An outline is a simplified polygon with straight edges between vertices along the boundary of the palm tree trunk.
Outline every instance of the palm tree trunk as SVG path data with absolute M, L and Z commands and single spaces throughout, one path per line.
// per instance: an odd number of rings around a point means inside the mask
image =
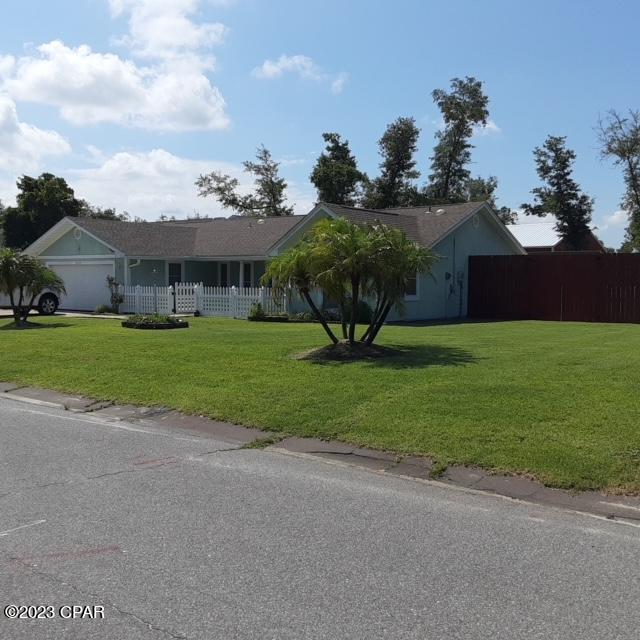
M 313 301 L 308 291 L 303 289 L 301 292 L 307 303 L 329 337 L 333 344 L 337 344 L 339 341 L 332 331 L 325 319 L 322 315 Z
M 355 333 L 357 318 L 359 291 L 359 278 L 353 277 L 351 281 L 352 287 L 352 311 L 350 320 L 348 340 L 352 346 L 355 342 Z
M 339 303 L 340 312 L 341 316 L 341 321 L 342 333 L 343 339 L 347 339 L 348 335 L 347 329 L 346 314 L 346 310 L 345 301 L 342 296 Z
M 375 340 L 387 317 L 392 307 L 392 303 L 388 303 L 385 307 L 373 331 L 369 335 L 366 342 L 367 345 L 371 345 Z
M 362 336 L 361 340 L 365 342 L 367 338 L 374 329 L 377 323 L 379 315 L 384 308 L 386 304 L 386 296 L 382 296 L 378 295 L 375 308 L 372 314 L 371 320 L 368 327 L 365 332 Z

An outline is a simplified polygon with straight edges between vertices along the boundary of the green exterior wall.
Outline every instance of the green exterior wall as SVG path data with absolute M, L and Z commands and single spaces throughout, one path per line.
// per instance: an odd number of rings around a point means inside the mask
M 139 265 L 131 268 L 131 264 L 134 264 L 138 261 L 129 259 L 129 265 L 130 285 L 153 286 L 166 286 L 167 282 L 165 260 L 141 260 Z
M 254 286 L 260 286 L 260 278 L 264 275 L 265 271 L 265 261 L 256 261 L 253 268 Z
M 118 283 L 124 284 L 125 280 L 125 258 L 115 258 L 115 278 Z
M 517 253 L 515 248 L 505 235 L 499 232 L 487 212 L 480 212 L 478 216 L 478 226 L 474 226 L 473 219 L 470 219 L 434 247 L 434 252 L 440 256 L 432 270 L 432 274 L 418 274 L 418 300 L 405 300 L 405 313 L 402 317 L 394 311 L 390 313 L 389 320 L 414 320 L 447 319 L 466 317 L 467 313 L 468 279 L 468 258 L 472 255 L 508 255 Z M 461 272 L 462 289 L 458 283 L 457 272 Z
M 79 239 L 74 238 L 74 230 L 71 229 L 47 248 L 39 255 L 46 256 L 65 256 L 88 255 L 113 255 L 114 252 L 105 245 L 87 234 L 83 231 L 81 231 Z
M 218 267 L 216 262 L 189 261 L 185 261 L 183 277 L 185 282 L 194 283 L 202 283 L 206 286 L 218 286 Z

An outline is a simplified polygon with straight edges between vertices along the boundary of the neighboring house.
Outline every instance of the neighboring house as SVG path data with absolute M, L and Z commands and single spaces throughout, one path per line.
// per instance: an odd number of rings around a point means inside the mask
M 295 243 L 321 218 L 342 217 L 361 223 L 378 221 L 404 230 L 409 238 L 437 253 L 441 258 L 436 264 L 432 275 L 418 274 L 405 301 L 407 320 L 415 320 L 466 316 L 468 255 L 522 254 L 526 252 L 500 221 L 487 203 L 469 203 L 442 206 L 373 210 L 319 203 L 307 215 L 265 218 L 239 217 L 162 222 L 138 223 L 86 218 L 64 218 L 25 251 L 40 257 L 64 279 L 68 293 L 60 307 L 69 309 L 90 310 L 109 301 L 105 278 L 110 274 L 124 285 L 167 285 L 179 282 L 193 282 L 211 286 L 258 286 L 267 261 Z
M 527 222 L 519 224 L 507 225 L 509 230 L 526 250 L 529 253 L 552 252 L 574 250 L 569 248 L 557 230 L 555 221 L 544 221 L 540 222 Z M 605 248 L 601 241 L 596 237 L 591 229 L 585 238 L 583 246 L 578 250 L 582 252 L 594 252 L 605 253 Z

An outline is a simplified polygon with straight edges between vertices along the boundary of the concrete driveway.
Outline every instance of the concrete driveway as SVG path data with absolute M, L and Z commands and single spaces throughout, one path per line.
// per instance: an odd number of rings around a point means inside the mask
M 638 565 L 640 528 L 559 510 L 371 472 L 273 450 L 238 449 L 238 445 L 187 432 L 148 428 L 120 421 L 0 400 L 0 594 L 3 605 L 50 605 L 55 614 L 52 619 L 0 620 L 0 636 L 13 639 L 77 638 L 312 639 L 430 638 L 579 639 L 637 638 L 640 621 Z M 60 606 L 103 606 L 104 619 L 61 619 Z

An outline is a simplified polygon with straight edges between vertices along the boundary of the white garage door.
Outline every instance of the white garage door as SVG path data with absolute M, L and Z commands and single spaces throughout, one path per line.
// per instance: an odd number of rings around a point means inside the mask
M 51 262 L 47 265 L 56 272 L 64 281 L 67 294 L 61 298 L 60 309 L 92 311 L 100 304 L 109 304 L 110 296 L 106 279 L 108 275 L 114 276 L 114 262 L 66 264 L 56 262 Z

